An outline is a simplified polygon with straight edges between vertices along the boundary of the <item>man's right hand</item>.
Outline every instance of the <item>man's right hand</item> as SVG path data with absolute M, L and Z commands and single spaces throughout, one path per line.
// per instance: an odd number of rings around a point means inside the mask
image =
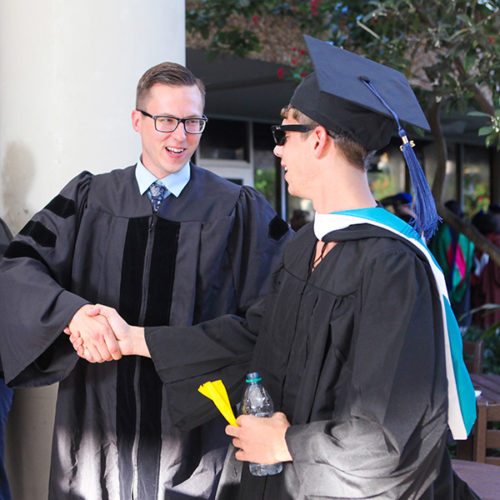
M 86 359 L 90 362 L 99 362 L 117 360 L 121 358 L 122 354 L 115 335 L 106 318 L 99 314 L 99 309 L 92 305 L 85 305 L 76 312 L 65 331 L 68 334 L 80 339 L 79 346 L 74 346 L 80 356 Z

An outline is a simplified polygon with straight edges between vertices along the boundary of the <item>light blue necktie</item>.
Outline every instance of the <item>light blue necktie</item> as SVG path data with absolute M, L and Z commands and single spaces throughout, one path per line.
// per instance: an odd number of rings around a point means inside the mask
M 168 192 L 167 188 L 161 183 L 156 180 L 148 189 L 148 196 L 151 202 L 152 206 L 154 212 L 157 212 L 162 202 L 165 198 L 167 196 Z

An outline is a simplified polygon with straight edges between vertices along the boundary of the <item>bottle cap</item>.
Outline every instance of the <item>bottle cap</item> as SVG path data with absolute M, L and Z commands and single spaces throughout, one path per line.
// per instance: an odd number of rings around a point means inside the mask
M 256 383 L 261 381 L 262 379 L 259 373 L 260 372 L 250 372 L 252 373 L 248 373 L 246 377 L 246 383 Z

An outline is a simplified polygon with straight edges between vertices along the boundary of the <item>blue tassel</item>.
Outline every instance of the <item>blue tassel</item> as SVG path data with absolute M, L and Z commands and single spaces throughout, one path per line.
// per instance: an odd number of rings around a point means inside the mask
M 436 230 L 440 220 L 430 188 L 422 168 L 414 152 L 412 143 L 408 140 L 405 130 L 400 127 L 398 132 L 403 142 L 401 149 L 409 171 L 414 199 L 415 199 L 414 208 L 416 219 L 411 221 L 411 225 L 416 229 L 418 233 L 423 234 L 427 241 L 432 237 Z
M 411 221 L 411 224 L 419 234 L 423 235 L 426 240 L 429 240 L 435 232 L 438 224 L 441 220 L 437 212 L 436 205 L 426 178 L 422 168 L 413 150 L 413 144 L 408 140 L 406 132 L 402 127 L 398 116 L 378 92 L 372 83 L 363 78 L 361 79 L 373 94 L 375 95 L 391 114 L 396 122 L 398 127 L 398 133 L 401 138 L 403 143 L 400 147 L 408 167 L 415 201 L 414 205 L 415 219 Z

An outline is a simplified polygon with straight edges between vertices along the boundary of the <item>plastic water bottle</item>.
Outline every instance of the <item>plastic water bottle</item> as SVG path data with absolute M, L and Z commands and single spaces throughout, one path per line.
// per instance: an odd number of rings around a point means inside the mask
M 274 411 L 273 403 L 271 397 L 261 383 L 261 376 L 257 371 L 247 374 L 246 380 L 247 386 L 242 401 L 241 410 L 242 414 L 253 415 L 259 417 L 269 417 L 273 415 Z M 280 473 L 283 467 L 282 463 L 270 464 L 261 464 L 249 463 L 249 469 L 252 475 L 260 476 L 274 475 Z

